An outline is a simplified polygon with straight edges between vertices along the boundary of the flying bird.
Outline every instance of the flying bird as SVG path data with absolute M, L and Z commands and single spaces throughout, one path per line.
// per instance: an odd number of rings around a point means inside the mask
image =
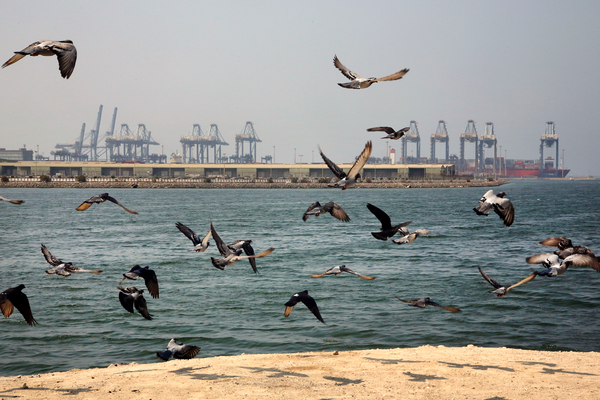
M 8 318 L 13 312 L 15 306 L 22 315 L 30 326 L 34 326 L 38 322 L 33 317 L 28 299 L 26 295 L 22 291 L 25 287 L 25 285 L 21 284 L 16 287 L 7 289 L 0 293 L 0 309 L 5 318 Z
M 391 223 L 391 219 L 388 214 L 379 208 L 369 203 L 366 205 L 370 212 L 374 214 L 381 223 L 381 232 L 370 232 L 376 239 L 387 241 L 386 240 L 392 237 L 399 231 L 400 231 L 402 235 L 407 235 L 409 232 L 404 227 L 410 224 L 413 221 L 408 221 L 394 226 L 393 227 Z
M 572 255 L 563 260 L 560 259 L 558 255 L 550 253 L 540 254 L 525 258 L 528 264 L 540 264 L 547 268 L 542 271 L 534 271 L 535 274 L 540 276 L 553 277 L 558 276 L 564 274 L 569 267 L 573 264 L 572 259 Z
M 8 202 L 12 204 L 20 204 L 24 203 L 24 200 L 13 200 L 5 198 L 1 196 L 0 197 L 0 201 L 3 201 Z
M 418 236 L 422 235 L 426 235 L 430 233 L 429 230 L 425 229 L 418 229 L 413 232 L 403 236 L 402 237 L 398 239 L 394 239 L 393 242 L 399 245 L 405 244 L 408 243 L 412 243 Z
M 351 71 L 342 64 L 335 54 L 333 61 L 335 67 L 339 69 L 344 76 L 352 81 L 345 83 L 338 83 L 338 85 L 344 88 L 353 89 L 361 89 L 368 88 L 372 84 L 381 81 L 391 81 L 401 79 L 410 69 L 404 69 L 391 75 L 380 78 L 370 77 L 372 78 L 364 78 L 357 74 Z
M 306 221 L 312 214 L 316 217 L 328 212 L 337 219 L 345 222 L 349 222 L 351 220 L 347 214 L 338 204 L 331 201 L 323 205 L 322 205 L 317 201 L 310 205 L 303 215 L 301 220 Z
M 570 257 L 571 265 L 580 266 L 589 266 L 598 272 L 600 272 L 600 257 L 598 257 L 588 248 L 584 246 L 573 245 L 571 240 L 569 238 L 561 237 L 553 237 L 540 242 L 541 245 L 556 247 L 559 249 L 555 253 L 558 257 L 564 260 Z
M 535 278 L 538 274 L 535 272 L 531 274 L 522 280 L 513 285 L 507 286 L 502 285 L 490 277 L 482 271 L 480 267 L 478 267 L 480 273 L 485 280 L 493 286 L 495 290 L 494 290 L 489 293 L 493 293 L 497 295 L 497 297 L 502 297 L 507 294 L 509 290 L 513 288 L 529 282 Z
M 236 250 L 232 251 L 222 240 L 216 232 L 212 223 L 211 224 L 211 231 L 213 238 L 220 253 L 223 258 L 218 259 L 211 256 L 211 261 L 214 267 L 223 270 L 227 267 L 240 260 L 245 259 L 262 258 L 274 251 L 274 248 L 270 248 L 258 254 L 253 254 L 243 256 L 241 256 L 242 251 L 247 251 L 249 250 L 254 253 L 253 249 L 249 244 L 243 245 L 236 242 L 232 243 L 232 245 L 237 243 L 239 246 Z M 255 273 L 259 273 L 255 264 L 251 262 L 251 265 Z
M 103 193 L 98 195 L 93 196 L 84 202 L 75 209 L 78 211 L 83 211 L 88 209 L 92 204 L 97 203 L 102 203 L 108 200 L 109 201 L 116 204 L 120 206 L 128 212 L 132 214 L 138 214 L 138 213 L 127 208 L 117 200 L 113 197 L 107 193 Z
M 88 270 L 76 267 L 70 262 L 66 263 L 61 260 L 57 258 L 48 250 L 44 244 L 41 244 L 41 251 L 45 259 L 50 265 L 54 267 L 45 271 L 48 274 L 55 274 L 63 276 L 69 276 L 73 273 L 100 273 L 104 270 Z
M 77 51 L 71 40 L 58 41 L 42 40 L 33 43 L 21 51 L 16 51 L 14 56 L 2 65 L 2 69 L 18 61 L 27 55 L 34 56 L 52 56 L 56 55 L 58 60 L 59 68 L 62 77 L 68 79 L 73 72 L 76 63 L 77 55 Z
M 346 190 L 346 188 L 355 184 L 357 180 L 361 177 L 359 172 L 368 160 L 371 154 L 372 148 L 372 142 L 368 141 L 365 146 L 365 147 L 347 174 L 338 166 L 323 154 L 323 153 L 319 146 L 320 154 L 324 161 L 333 173 L 341 181 L 328 185 L 330 187 L 342 188 L 342 190 Z
M 323 276 L 332 275 L 338 275 L 342 273 L 342 272 L 346 272 L 357 276 L 363 279 L 367 280 L 371 280 L 375 279 L 375 277 L 367 276 L 357 273 L 344 265 L 339 265 L 341 266 L 336 266 L 329 269 L 323 273 L 311 275 L 312 278 L 319 278 Z
M 191 240 L 194 246 L 190 251 L 201 252 L 205 251 L 209 245 L 209 239 L 211 235 L 211 231 L 208 232 L 203 238 L 198 235 L 192 230 L 186 226 L 179 222 L 177 222 L 176 227 L 187 237 Z
M 306 291 L 299 292 L 292 295 L 289 301 L 285 303 L 286 308 L 284 313 L 284 317 L 288 317 L 291 313 L 295 305 L 299 302 L 304 303 L 320 322 L 325 323 L 319 311 L 316 301 L 312 297 L 308 295 L 308 290 L 304 290 Z
M 127 279 L 134 280 L 138 279 L 140 277 L 144 278 L 145 284 L 153 298 L 159 298 L 159 287 L 157 277 L 154 271 L 150 269 L 148 265 L 142 268 L 140 265 L 134 265 L 127 273 L 123 274 L 124 277 L 119 284 L 119 285 Z
M 167 346 L 166 351 L 162 352 L 157 352 L 156 355 L 160 358 L 165 361 L 169 360 L 171 356 L 176 359 L 191 359 L 197 356 L 201 348 L 197 346 L 178 343 L 176 339 L 172 338 Z
M 477 207 L 473 208 L 477 215 L 488 215 L 492 208 L 504 222 L 504 225 L 511 226 L 514 221 L 515 210 L 512 203 L 506 196 L 505 192 L 500 192 L 494 196 L 493 190 L 489 190 L 482 197 Z
M 411 306 L 415 307 L 424 308 L 427 306 L 433 306 L 445 309 L 445 310 L 456 313 L 457 312 L 462 312 L 459 308 L 443 306 L 439 304 L 434 302 L 428 297 L 419 299 L 409 300 L 405 300 L 400 298 L 396 296 L 396 298 L 402 302 L 407 303 Z
M 126 287 L 118 286 L 117 288 L 119 291 L 119 299 L 121 304 L 125 309 L 131 313 L 134 313 L 134 307 L 144 318 L 148 320 L 152 320 L 153 315 L 149 313 L 147 307 L 147 303 L 143 295 L 143 290 L 139 290 L 135 287 Z
M 386 139 L 397 140 L 404 136 L 404 135 L 410 128 L 411 127 L 406 127 L 397 131 L 390 127 L 384 126 L 380 127 L 375 127 L 367 129 L 367 131 L 371 132 L 382 131 L 387 133 L 387 136 L 380 138 L 382 139 Z

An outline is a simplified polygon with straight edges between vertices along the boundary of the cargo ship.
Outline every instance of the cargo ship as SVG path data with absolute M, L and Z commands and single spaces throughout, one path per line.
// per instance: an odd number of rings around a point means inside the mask
M 557 175 L 553 157 L 549 157 L 544 160 L 544 168 L 540 169 L 540 160 L 526 160 L 506 159 L 498 157 L 496 175 L 501 177 L 514 178 L 558 177 L 563 178 L 569 174 L 570 169 L 559 168 Z M 484 173 L 489 174 L 493 174 L 493 158 L 486 158 L 485 162 Z M 469 165 L 463 173 L 469 175 L 474 173 L 474 160 L 467 160 Z

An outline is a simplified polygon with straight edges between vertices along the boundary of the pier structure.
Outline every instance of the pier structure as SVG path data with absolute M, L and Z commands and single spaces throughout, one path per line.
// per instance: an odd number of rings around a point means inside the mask
M 216 163 L 222 162 L 221 151 L 221 145 L 229 146 L 222 136 L 216 124 L 211 124 L 209 134 L 205 136 L 199 124 L 194 124 L 190 135 L 185 136 L 181 136 L 180 142 L 183 148 L 183 163 L 210 163 L 210 149 L 212 148 L 213 157 L 211 162 Z
M 497 140 L 494 133 L 494 124 L 491 122 L 487 122 L 484 135 L 481 135 L 479 139 L 479 172 L 485 172 L 485 166 L 484 147 L 489 148 L 494 147 L 494 153 L 492 165 L 494 175 L 497 170 Z
M 232 160 L 238 163 L 253 163 L 257 162 L 256 149 L 256 143 L 262 142 L 256 133 L 256 132 L 251 121 L 247 121 L 242 133 L 236 134 L 235 138 L 236 144 L 236 154 L 234 159 Z M 248 152 L 244 154 L 244 142 L 248 142 Z
M 445 163 L 449 163 L 449 138 L 448 133 L 446 127 L 446 123 L 444 120 L 440 120 L 437 127 L 436 132 L 431 135 L 430 144 L 430 163 L 432 164 L 437 163 L 436 152 L 436 148 L 435 146 L 436 142 L 445 142 Z
M 479 167 L 478 146 L 478 136 L 474 120 L 469 120 L 466 128 L 464 133 L 461 134 L 460 139 L 460 155 L 458 168 L 461 173 L 469 169 L 465 157 L 465 142 L 473 143 L 475 144 L 474 148 L 475 158 L 474 170 L 478 171 Z
M 154 154 L 151 156 L 149 150 L 149 145 L 160 145 L 152 138 L 151 133 L 144 124 L 139 124 L 136 132 L 134 133 L 130 130 L 128 124 L 121 124 L 121 127 L 117 135 L 106 136 L 105 143 L 110 155 L 110 161 L 115 162 L 155 162 L 161 160 L 161 156 Z
M 418 129 L 417 122 L 413 120 L 410 123 L 409 130 L 401 139 L 401 155 L 402 159 L 400 161 L 401 164 L 416 164 L 420 163 L 420 137 Z M 408 142 L 416 143 L 416 157 L 408 157 Z
M 555 176 L 559 178 L 559 140 L 558 136 L 555 132 L 554 122 L 548 121 L 546 125 L 545 133 L 541 136 L 540 151 L 540 161 L 539 163 L 541 171 L 554 167 L 555 171 Z M 544 157 L 544 147 L 550 148 L 555 145 L 556 155 L 555 159 L 552 166 L 546 167 Z

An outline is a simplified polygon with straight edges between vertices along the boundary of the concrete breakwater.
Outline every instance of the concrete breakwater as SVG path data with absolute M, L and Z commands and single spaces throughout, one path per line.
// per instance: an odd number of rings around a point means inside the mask
M 116 188 L 171 189 L 175 188 L 188 189 L 196 188 L 201 189 L 328 189 L 327 183 L 308 182 L 308 183 L 285 181 L 286 182 L 234 181 L 206 182 L 202 180 L 170 180 L 166 181 L 160 180 L 141 180 L 129 179 L 127 180 L 110 180 L 81 182 L 71 181 L 61 181 L 41 182 L 32 180 L 26 181 L 18 181 L 0 182 L 0 188 Z M 509 181 L 501 180 L 481 180 L 463 181 L 459 180 L 453 181 L 448 180 L 438 181 L 399 181 L 363 182 L 356 184 L 355 188 L 449 188 L 474 187 L 486 187 L 503 185 Z

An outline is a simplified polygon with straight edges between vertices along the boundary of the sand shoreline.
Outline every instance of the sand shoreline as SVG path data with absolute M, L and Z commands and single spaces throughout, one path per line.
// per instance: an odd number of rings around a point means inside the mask
M 22 398 L 33 399 L 59 399 L 66 395 L 70 398 L 93 399 L 292 399 L 391 398 L 414 399 L 513 399 L 518 398 L 541 399 L 600 399 L 600 382 L 597 367 L 600 363 L 600 352 L 555 352 L 497 348 L 483 348 L 470 345 L 465 347 L 424 346 L 415 348 L 378 349 L 357 351 L 243 355 L 204 358 L 198 357 L 191 360 L 176 360 L 144 364 L 113 365 L 106 368 L 82 369 L 38 375 L 0 377 L 0 399 Z

